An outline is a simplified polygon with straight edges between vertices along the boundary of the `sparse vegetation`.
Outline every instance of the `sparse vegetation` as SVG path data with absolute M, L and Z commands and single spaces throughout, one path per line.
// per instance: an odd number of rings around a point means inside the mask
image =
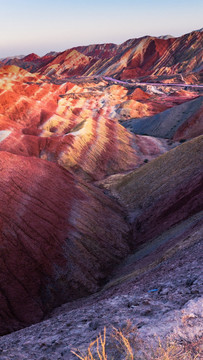
M 103 334 L 99 334 L 99 336 L 95 339 L 97 340 L 92 341 L 89 346 L 87 351 L 87 355 L 81 354 L 83 353 L 77 350 L 73 350 L 72 353 L 78 358 L 82 360 L 97 360 L 95 359 L 103 360 L 107 360 L 106 347 L 106 328 L 104 328 Z
M 72 352 L 79 360 L 154 360 L 202 360 L 200 347 L 202 343 L 203 337 L 195 337 L 192 341 L 178 337 L 170 336 L 163 340 L 155 336 L 154 340 L 155 346 L 143 341 L 140 336 L 136 327 L 133 327 L 129 319 L 122 330 L 120 329 L 113 328 L 110 336 L 106 337 L 106 329 L 105 327 L 102 334 L 100 333 L 96 340 L 91 342 L 85 354 L 84 354 L 78 350 L 73 350 Z

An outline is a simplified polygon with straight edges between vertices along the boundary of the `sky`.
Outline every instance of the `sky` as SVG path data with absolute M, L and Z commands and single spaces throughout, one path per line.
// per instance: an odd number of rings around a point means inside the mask
M 99 1 L 95 0 L 36 0 L 32 1 L 28 0 L 0 0 L 0 58 L 16 55 L 26 55 L 33 52 L 39 55 L 43 55 L 50 51 L 62 51 L 73 46 L 112 42 L 119 44 L 130 38 L 140 37 L 146 35 L 158 36 L 169 34 L 175 36 L 180 36 L 193 30 L 197 30 L 203 27 L 203 0 L 168 0 L 103 0 Z

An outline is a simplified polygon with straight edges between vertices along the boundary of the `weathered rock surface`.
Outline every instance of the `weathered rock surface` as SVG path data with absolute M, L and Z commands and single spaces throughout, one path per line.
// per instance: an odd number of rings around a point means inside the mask
M 120 208 L 100 191 L 89 185 L 78 182 L 77 178 L 55 164 L 31 157 L 23 157 L 0 151 L 0 266 L 1 270 L 0 283 L 0 331 L 1 335 L 31 324 L 42 319 L 44 315 L 54 307 L 69 300 L 95 292 L 98 288 L 110 269 L 123 257 L 128 253 L 129 249 L 126 238 L 128 227 L 125 222 Z

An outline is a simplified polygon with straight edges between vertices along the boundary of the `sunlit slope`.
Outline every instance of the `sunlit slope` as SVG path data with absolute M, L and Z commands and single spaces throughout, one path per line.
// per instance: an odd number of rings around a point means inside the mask
M 0 131 L 7 131 L 7 137 L 1 137 L 0 149 L 24 156 L 34 156 L 54 162 L 91 180 L 98 180 L 114 173 L 131 170 L 143 163 L 146 157 L 153 158 L 165 152 L 168 148 L 160 140 L 149 137 L 143 138 L 130 133 L 117 122 L 120 117 L 120 106 L 129 103 L 128 112 L 133 114 L 136 108 L 142 107 L 146 105 L 130 99 L 131 95 L 125 87 L 117 85 L 108 86 L 106 82 L 87 82 L 76 84 L 67 82 L 57 85 L 48 81 L 46 77 L 28 72 L 15 66 L 10 66 L 0 69 L 0 80 L 2 84 L 0 95 Z

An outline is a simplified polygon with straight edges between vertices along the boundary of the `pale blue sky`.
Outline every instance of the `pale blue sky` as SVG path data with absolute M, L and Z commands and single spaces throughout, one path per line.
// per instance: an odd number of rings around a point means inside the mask
M 52 50 L 61 51 L 74 46 L 95 43 L 100 43 L 109 42 L 120 43 L 128 39 L 148 35 L 152 35 L 156 36 L 170 34 L 174 36 L 178 36 L 203 27 L 203 0 L 139 0 L 104 0 L 100 1 L 92 0 L 37 0 L 33 1 L 27 0 L 0 0 L 0 58 L 13 55 L 26 54 L 33 52 L 42 55 Z

